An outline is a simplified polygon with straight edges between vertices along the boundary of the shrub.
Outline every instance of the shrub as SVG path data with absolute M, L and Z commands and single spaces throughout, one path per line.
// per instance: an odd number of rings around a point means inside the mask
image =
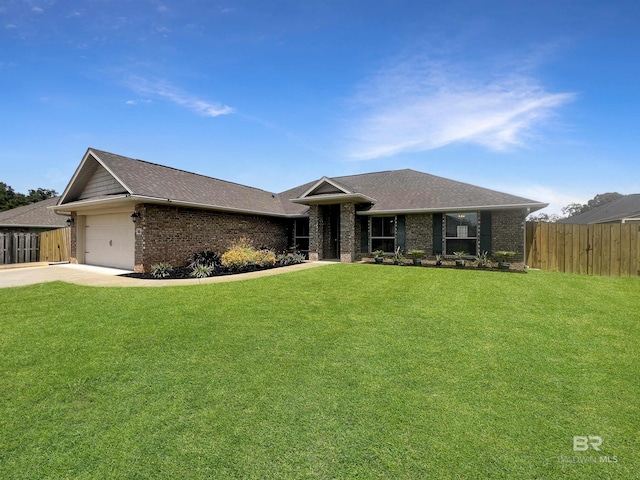
M 277 265 L 282 266 L 293 265 L 303 263 L 306 259 L 303 253 L 300 252 L 288 253 L 285 252 L 278 255 L 276 261 Z
M 167 263 L 162 262 L 157 264 L 152 265 L 151 270 L 151 275 L 156 278 L 165 278 L 169 276 L 173 270 L 173 267 Z
M 275 253 L 271 251 L 266 249 L 262 249 L 255 252 L 254 257 L 254 264 L 264 267 L 270 267 L 274 266 L 276 262 L 276 258 Z
M 213 271 L 213 267 L 212 266 L 204 265 L 200 264 L 202 265 L 196 265 L 192 268 L 192 272 L 189 274 L 193 277 L 198 278 L 205 278 L 210 277 Z
M 245 238 L 241 238 L 234 243 L 231 248 L 221 256 L 221 262 L 222 266 L 227 268 L 232 271 L 240 271 L 254 265 L 262 267 L 273 267 L 276 263 L 276 256 L 273 252 L 265 248 L 257 250 L 252 246 L 251 241 Z
M 205 250 L 203 251 L 194 253 L 191 257 L 189 267 L 194 270 L 199 266 L 211 267 L 212 271 L 216 271 L 220 269 L 222 265 L 221 258 L 219 254 L 213 251 L 209 250 Z
M 241 238 L 234 242 L 229 250 L 222 255 L 221 262 L 223 266 L 235 271 L 241 270 L 256 263 L 256 253 L 257 253 L 250 240 L 246 238 Z
M 223 254 L 221 258 L 222 265 L 232 270 L 238 270 L 248 266 L 249 265 L 254 263 L 254 253 L 256 252 L 246 249 L 231 249 Z

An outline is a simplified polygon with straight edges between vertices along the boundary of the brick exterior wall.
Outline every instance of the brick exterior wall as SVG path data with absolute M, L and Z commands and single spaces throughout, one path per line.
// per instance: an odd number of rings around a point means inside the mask
M 318 261 L 320 258 L 320 252 L 322 252 L 322 235 L 323 225 L 322 216 L 318 205 L 310 205 L 309 214 L 309 260 L 314 261 Z
M 71 212 L 71 218 L 73 219 L 73 223 L 70 230 L 70 263 L 75 264 L 79 264 L 78 258 L 78 254 L 77 250 L 78 246 L 78 240 L 77 236 L 78 226 L 78 217 L 76 212 Z
M 363 252 L 361 247 L 362 233 L 362 216 L 355 216 L 355 224 L 354 226 L 355 230 L 354 235 L 355 243 L 354 247 L 355 251 L 355 255 L 353 261 L 358 261 L 362 259 L 364 253 L 369 253 L 367 252 Z
M 427 256 L 431 255 L 433 247 L 433 215 L 430 213 L 425 213 L 421 214 L 407 214 L 405 227 L 406 237 L 406 251 L 413 250 L 424 250 Z
M 340 261 L 348 263 L 355 261 L 356 255 L 356 235 L 355 226 L 356 222 L 355 213 L 355 205 L 352 203 L 344 203 L 340 205 Z
M 501 210 L 492 212 L 492 251 L 515 251 L 517 254 L 513 262 L 524 262 L 524 239 L 525 233 L 524 224 L 527 214 L 525 209 L 515 209 L 513 210 Z
M 291 235 L 291 220 L 258 216 L 234 214 L 187 208 L 147 204 L 138 204 L 135 210 L 141 214 L 135 229 L 141 228 L 141 234 L 136 233 L 135 244 L 135 271 L 149 271 L 152 264 L 166 262 L 174 266 L 184 265 L 193 253 L 207 249 L 221 253 L 227 250 L 234 241 L 242 237 L 250 238 L 256 247 L 264 247 L 279 252 L 287 249 Z

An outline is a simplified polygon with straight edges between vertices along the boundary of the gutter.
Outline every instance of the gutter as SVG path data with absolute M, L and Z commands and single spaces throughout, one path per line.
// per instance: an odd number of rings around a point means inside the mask
M 547 207 L 549 203 L 529 203 L 527 204 L 488 205 L 482 206 L 467 206 L 463 207 L 457 206 L 430 208 L 402 209 L 366 211 L 357 211 L 356 214 L 365 216 L 382 215 L 402 214 L 423 213 L 448 212 L 464 212 L 481 211 L 494 210 L 515 209 L 526 208 L 532 211 L 535 211 Z
M 61 208 L 66 208 L 66 216 L 70 215 L 69 208 L 71 207 L 75 210 L 87 206 L 101 205 L 113 203 L 122 203 L 126 201 L 141 203 L 147 203 L 178 206 L 242 214 L 267 216 L 279 218 L 303 218 L 308 216 L 304 214 L 284 214 L 272 212 L 259 211 L 199 203 L 183 201 L 148 196 L 124 194 L 112 197 L 93 200 L 89 199 L 65 204 L 47 207 L 62 215 Z
M 376 200 L 364 194 L 352 193 L 347 194 L 329 194 L 325 196 L 320 195 L 316 196 L 301 197 L 288 200 L 293 203 L 306 205 L 315 204 L 331 203 L 336 201 L 359 200 L 362 204 L 362 201 L 375 204 Z

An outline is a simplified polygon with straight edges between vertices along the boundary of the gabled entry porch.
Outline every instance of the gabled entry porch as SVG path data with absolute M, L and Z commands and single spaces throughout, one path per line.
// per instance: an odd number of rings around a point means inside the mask
M 309 226 L 310 236 L 309 260 L 336 260 L 349 263 L 355 261 L 356 244 L 355 219 L 355 205 L 350 203 L 324 205 L 316 204 L 310 206 Z
M 376 201 L 365 195 L 353 192 L 345 186 L 341 185 L 330 179 L 324 177 L 299 197 L 291 200 L 291 202 L 309 205 L 309 260 L 336 260 L 349 263 L 356 260 L 356 243 L 358 236 L 356 230 L 358 226 L 356 220 L 356 206 L 367 208 Z

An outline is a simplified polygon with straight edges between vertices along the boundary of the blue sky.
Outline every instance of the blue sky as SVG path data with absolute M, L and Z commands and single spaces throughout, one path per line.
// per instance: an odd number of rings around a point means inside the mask
M 25 193 L 30 188 L 53 188 L 62 192 L 88 146 L 278 192 L 317 178 L 392 169 L 411 168 L 547 202 L 551 214 L 570 202 L 585 202 L 600 192 L 640 193 L 640 2 L 632 1 L 353 1 L 283 1 L 29 0 L 0 2 L 0 180 Z

